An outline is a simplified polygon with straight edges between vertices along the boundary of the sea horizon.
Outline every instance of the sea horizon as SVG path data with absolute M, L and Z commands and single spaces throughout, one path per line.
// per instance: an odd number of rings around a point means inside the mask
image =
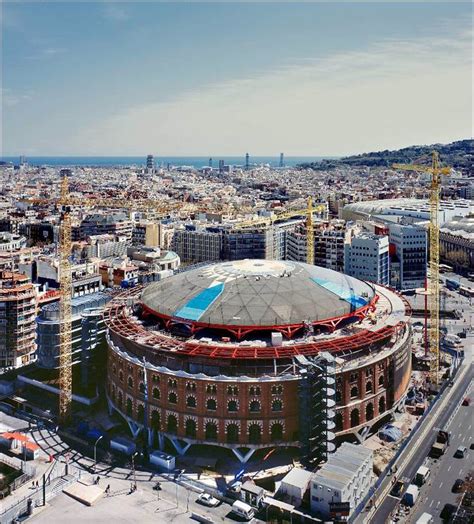
M 146 165 L 146 156 L 33 156 L 19 155 L 17 156 L 6 156 L 0 157 L 0 161 L 16 164 L 20 162 L 20 156 L 24 156 L 28 165 L 35 166 L 62 167 L 68 166 L 89 167 L 142 167 Z M 226 165 L 245 166 L 245 156 L 219 156 L 154 156 L 156 167 L 167 167 L 168 164 L 174 166 L 192 166 L 197 168 L 209 165 L 209 158 L 213 159 L 212 165 L 217 169 L 219 160 L 224 160 Z M 302 163 L 319 161 L 323 159 L 335 159 L 341 157 L 335 156 L 289 156 L 284 158 L 284 167 L 293 167 Z M 249 165 L 268 165 L 272 167 L 279 167 L 280 157 L 276 156 L 250 156 Z

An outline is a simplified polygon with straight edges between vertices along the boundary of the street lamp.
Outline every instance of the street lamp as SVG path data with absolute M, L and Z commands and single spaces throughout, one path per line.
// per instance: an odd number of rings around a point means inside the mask
M 132 467 L 134 483 L 134 488 L 135 490 L 137 486 L 136 479 L 135 460 L 135 457 L 138 453 L 138 451 L 132 455 Z
M 99 441 L 103 438 L 103 435 L 101 435 L 96 441 L 94 445 L 94 473 L 96 469 L 97 459 L 96 455 L 97 449 L 97 445 Z

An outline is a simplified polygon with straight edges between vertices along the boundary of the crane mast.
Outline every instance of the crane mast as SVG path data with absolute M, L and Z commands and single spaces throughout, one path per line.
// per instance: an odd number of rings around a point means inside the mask
M 429 308 L 430 323 L 428 332 L 430 353 L 431 357 L 430 362 L 430 379 L 432 383 L 438 384 L 439 378 L 440 350 L 439 352 L 440 336 L 439 332 L 440 326 L 439 316 L 440 300 L 439 271 L 439 207 L 440 195 L 441 175 L 449 175 L 452 168 L 439 166 L 439 155 L 437 151 L 433 151 L 431 157 L 431 166 L 412 164 L 394 164 L 393 168 L 397 169 L 422 172 L 426 172 L 431 174 L 430 192 L 430 209 L 429 242 L 428 286 Z

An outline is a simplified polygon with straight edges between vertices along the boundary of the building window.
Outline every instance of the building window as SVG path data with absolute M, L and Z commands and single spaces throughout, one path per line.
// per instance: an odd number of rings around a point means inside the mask
M 122 382 L 123 382 L 123 373 L 121 370 L 119 373 L 119 381 Z
M 186 400 L 186 403 L 187 407 L 195 408 L 196 406 L 196 398 L 193 396 L 188 396 Z
M 209 440 L 216 440 L 217 438 L 217 424 L 213 422 L 207 422 L 205 426 L 205 438 Z
M 282 410 L 282 401 L 278 399 L 273 401 L 272 402 L 272 411 L 277 412 Z
M 137 421 L 138 421 L 142 423 L 144 422 L 145 414 L 144 406 L 141 404 L 139 404 L 137 408 Z
M 368 403 L 366 407 L 366 420 L 369 421 L 373 419 L 374 417 L 374 407 L 372 403 Z
M 372 382 L 370 381 L 369 380 L 366 384 L 366 391 L 367 393 L 371 393 L 373 390 Z
M 131 417 L 132 415 L 133 407 L 132 400 L 129 398 L 127 398 L 126 407 L 126 412 L 127 416 Z
M 335 418 L 335 422 L 336 428 L 335 426 L 336 431 L 342 431 L 343 429 L 343 417 L 342 413 L 338 412 L 337 411 Z
M 206 402 L 206 409 L 208 410 L 215 411 L 217 408 L 217 403 L 215 399 L 211 398 L 208 398 Z
M 168 379 L 168 387 L 171 387 L 176 388 L 177 386 L 177 381 L 174 379 L 170 379 L 172 378 Z
M 172 391 L 168 393 L 168 399 L 169 403 L 174 404 L 178 403 L 177 402 L 177 396 L 176 392 Z
M 261 394 L 261 389 L 259 386 L 253 387 L 255 386 L 251 386 L 249 389 L 249 394 L 255 396 L 260 396 Z
M 143 382 L 140 382 L 139 385 L 139 392 L 142 394 L 146 393 L 145 392 L 145 386 Z
M 272 442 L 282 441 L 283 437 L 283 427 L 281 423 L 274 423 L 271 427 L 271 438 Z
M 282 394 L 283 390 L 283 387 L 281 385 L 275 386 L 276 385 L 272 386 L 271 391 L 272 394 Z
M 256 412 L 260 412 L 261 408 L 260 402 L 256 400 L 254 400 L 250 402 L 249 407 L 250 412 L 254 413 Z
M 133 379 L 132 377 L 128 377 L 128 387 L 129 389 L 133 389 Z
M 229 412 L 237 412 L 238 410 L 238 404 L 236 400 L 230 400 L 229 402 L 228 400 L 227 408 Z
M 168 415 L 167 424 L 167 432 L 170 433 L 175 434 L 177 431 L 178 422 L 177 421 L 177 417 L 174 415 Z
M 261 441 L 261 426 L 258 424 L 254 423 L 249 425 L 249 442 L 252 444 L 259 444 Z
M 367 368 L 366 367 L 365 372 L 366 377 L 372 376 L 373 374 L 373 368 Z
M 207 384 L 206 387 L 206 393 L 212 394 L 216 394 L 217 392 L 217 386 L 212 384 Z
M 193 438 L 196 437 L 196 421 L 192 419 L 187 419 L 185 425 L 185 430 L 186 436 Z
M 236 386 L 227 386 L 227 394 L 230 395 L 238 395 L 238 387 Z
M 379 400 L 379 414 L 381 414 L 386 411 L 386 406 L 385 397 L 381 397 Z
M 154 410 L 153 409 L 151 416 L 151 424 L 153 429 L 157 431 L 160 431 L 160 414 L 158 411 Z
M 115 375 L 116 373 L 116 367 L 115 363 L 112 367 L 113 374 Z
M 382 387 L 384 386 L 384 376 L 382 375 L 380 375 L 378 381 L 379 386 Z
M 359 425 L 360 423 L 359 409 L 355 409 L 353 410 L 352 410 L 350 415 L 351 421 L 351 427 L 355 427 Z
M 358 388 L 357 386 L 353 386 L 350 391 L 351 400 L 352 399 L 358 397 Z
M 239 427 L 236 423 L 232 423 L 227 425 L 226 430 L 226 439 L 227 443 L 231 444 L 233 443 L 237 443 L 239 439 Z
M 187 382 L 186 385 L 186 390 L 189 391 L 196 391 L 196 384 L 193 382 Z
M 160 378 L 159 375 L 154 375 L 156 374 L 152 375 L 152 380 L 154 383 L 158 383 L 160 382 Z
M 152 391 L 152 395 L 154 399 L 160 399 L 160 390 L 156 387 L 154 387 Z
M 354 382 L 358 380 L 358 373 L 351 373 L 350 376 L 350 382 Z

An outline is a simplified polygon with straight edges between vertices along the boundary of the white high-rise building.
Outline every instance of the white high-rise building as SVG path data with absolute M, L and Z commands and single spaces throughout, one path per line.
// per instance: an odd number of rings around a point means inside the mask
M 368 232 L 355 230 L 352 235 L 347 235 L 344 247 L 344 272 L 348 275 L 364 280 L 384 285 L 389 285 L 389 240 L 387 236 L 376 235 Z

